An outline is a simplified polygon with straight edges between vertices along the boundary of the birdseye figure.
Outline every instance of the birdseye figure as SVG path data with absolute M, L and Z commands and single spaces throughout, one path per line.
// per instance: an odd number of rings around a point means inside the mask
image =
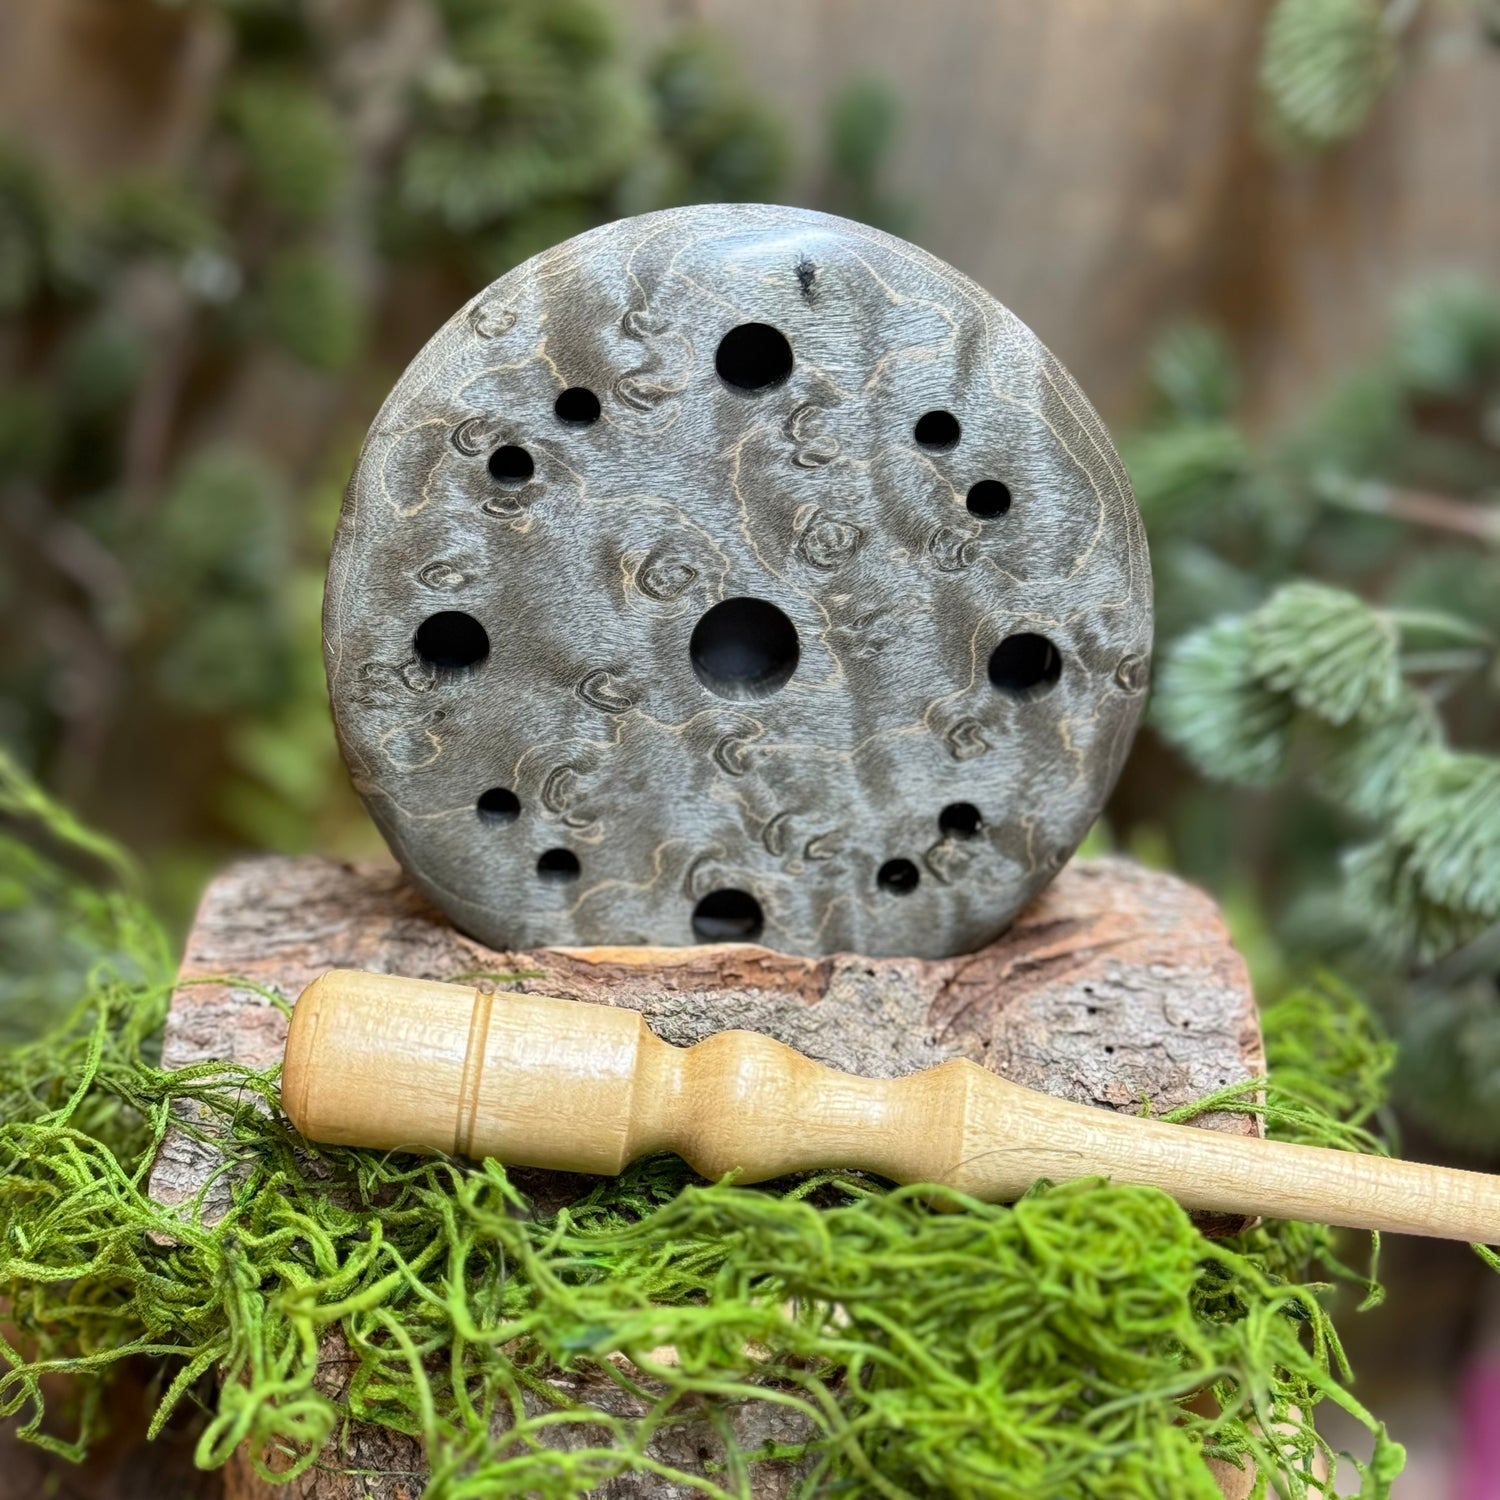
M 1104 804 L 1145 703 L 1151 645 L 1151 582 L 1146 542 L 1128 480 L 1103 425 L 1068 373 L 1016 317 L 956 270 L 890 235 L 828 215 L 777 207 L 715 204 L 610 223 L 540 254 L 495 282 L 444 325 L 409 367 L 376 418 L 349 486 L 336 538 L 325 607 L 326 656 L 336 725 L 356 786 L 403 866 L 460 927 L 497 948 L 752 939 L 791 953 L 939 956 L 973 951 L 996 937 L 1069 858 Z

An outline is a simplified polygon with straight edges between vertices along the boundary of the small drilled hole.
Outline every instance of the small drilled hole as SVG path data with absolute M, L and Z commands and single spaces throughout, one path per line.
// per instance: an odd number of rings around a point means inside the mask
M 957 418 L 945 409 L 926 412 L 917 422 L 914 429 L 914 438 L 919 445 L 928 449 L 942 451 L 954 448 L 960 439 L 961 427 Z
M 536 868 L 538 876 L 545 881 L 561 883 L 577 879 L 580 873 L 580 864 L 578 858 L 572 851 L 562 848 L 554 848 L 544 852 L 538 859 Z
M 726 383 L 739 389 L 754 391 L 769 388 L 785 380 L 794 368 L 791 345 L 780 331 L 768 324 L 753 322 L 739 325 L 728 332 L 719 342 L 715 363 L 718 374 Z
M 504 445 L 492 453 L 488 462 L 489 473 L 498 482 L 511 485 L 524 483 L 532 477 L 535 467 L 532 457 L 526 449 L 516 445 Z
M 747 892 L 739 889 L 725 888 L 706 894 L 695 906 L 692 918 L 692 929 L 698 940 L 704 942 L 752 942 L 759 938 L 764 928 L 763 912 L 757 900 Z
M 557 397 L 554 408 L 557 416 L 564 422 L 574 425 L 589 425 L 597 421 L 601 413 L 600 400 L 593 391 L 584 387 L 569 387 Z
M 473 667 L 488 655 L 489 641 L 483 626 L 472 616 L 460 611 L 442 611 L 427 618 L 418 628 L 414 637 L 415 649 L 423 661 L 440 670 L 456 671 Z
M 939 816 L 939 826 L 942 833 L 960 838 L 970 838 L 978 834 L 984 823 L 977 807 L 967 802 L 955 802 L 944 807 Z
M 777 607 L 760 599 L 741 597 L 723 601 L 706 612 L 695 626 L 688 646 L 694 673 L 705 688 L 718 696 L 737 701 L 754 701 L 769 697 L 786 684 L 797 667 L 800 651 L 797 631 L 788 617 Z
M 889 893 L 900 895 L 908 894 L 917 888 L 920 878 L 919 870 L 913 861 L 905 858 L 895 858 L 884 863 L 878 872 L 877 882 L 881 889 Z
M 1042 635 L 1027 632 L 1007 637 L 992 651 L 988 666 L 988 678 L 996 688 L 1017 697 L 1034 698 L 1049 692 L 1059 679 L 1062 666 L 1061 656 L 1052 642 Z
M 515 793 L 508 788 L 494 787 L 483 792 L 477 800 L 476 809 L 481 821 L 492 824 L 501 824 L 514 822 L 520 814 L 520 802 Z
M 966 505 L 970 513 L 982 519 L 988 519 L 1004 516 L 1011 507 L 1011 493 L 1007 485 L 997 480 L 981 480 L 973 485 L 967 493 Z

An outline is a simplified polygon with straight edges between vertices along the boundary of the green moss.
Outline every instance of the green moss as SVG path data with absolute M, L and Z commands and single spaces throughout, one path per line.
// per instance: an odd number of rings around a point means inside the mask
M 158 1427 L 192 1389 L 210 1407 L 197 1460 L 217 1466 L 242 1442 L 294 1472 L 308 1468 L 348 1416 L 422 1437 L 432 1471 L 428 1500 L 574 1495 L 630 1469 L 674 1475 L 646 1446 L 670 1427 L 743 1400 L 773 1401 L 801 1415 L 808 1438 L 776 1452 L 804 1464 L 800 1494 L 1213 1498 L 1204 1453 L 1256 1462 L 1289 1495 L 1307 1495 L 1318 1403 L 1332 1400 L 1375 1434 L 1363 1495 L 1386 1496 L 1402 1452 L 1352 1396 L 1337 1336 L 1310 1273 L 1344 1275 L 1326 1229 L 1272 1224 L 1237 1242 L 1207 1241 L 1165 1194 L 1089 1181 L 1039 1187 L 1012 1208 L 969 1202 L 961 1212 L 933 1213 L 920 1189 L 892 1190 L 856 1174 L 832 1173 L 755 1188 L 697 1182 L 675 1159 L 650 1159 L 559 1211 L 539 1212 L 500 1166 L 306 1147 L 278 1113 L 275 1075 L 213 1064 L 167 1074 L 152 1058 L 171 982 L 154 922 L 129 891 L 128 865 L 6 766 L 0 769 L 0 819 L 34 834 L 16 901 L 68 908 L 77 868 L 105 862 L 114 892 L 86 898 L 77 937 L 95 953 L 72 1017 L 41 1039 L 0 1054 L 0 1288 L 19 1338 L 1 1347 L 0 1408 L 29 1438 L 76 1457 L 99 1435 L 91 1392 L 123 1358 L 144 1353 L 165 1366 Z M 1368 1148 L 1389 1050 L 1351 996 L 1327 985 L 1292 996 L 1265 1014 L 1274 1077 L 1264 1099 L 1231 1089 L 1205 1105 L 1264 1109 L 1273 1132 L 1300 1141 Z M 214 1228 L 175 1218 L 145 1196 L 147 1165 L 173 1111 L 190 1103 L 229 1140 L 233 1206 Z M 539 1373 L 554 1363 L 655 1393 L 638 1419 L 568 1409 Z M 729 1457 L 707 1481 L 676 1476 L 706 1495 L 743 1496 L 764 1453 L 739 1451 L 724 1424 Z M 337 1398 L 315 1387 L 317 1343 L 337 1329 L 355 1359 L 348 1390 Z M 68 1437 L 41 1426 L 48 1373 L 69 1372 L 82 1392 Z M 543 1445 L 564 1420 L 577 1446 L 560 1453 Z M 1220 1409 L 1209 1417 L 1190 1399 L 1208 1390 Z M 1261 1434 L 1284 1423 L 1273 1451 Z

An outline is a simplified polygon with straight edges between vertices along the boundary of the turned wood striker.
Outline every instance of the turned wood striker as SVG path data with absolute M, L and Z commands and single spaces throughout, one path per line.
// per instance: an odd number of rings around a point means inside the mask
M 325 607 L 326 659 L 336 726 L 357 789 L 410 876 L 465 930 L 496 947 L 756 939 L 790 953 L 942 956 L 973 951 L 997 936 L 1072 854 L 1111 790 L 1143 707 L 1151 646 L 1151 583 L 1146 543 L 1128 480 L 1103 425 L 1066 371 L 1017 318 L 966 277 L 910 244 L 848 220 L 784 207 L 713 205 L 654 213 L 598 228 L 534 257 L 479 294 L 437 333 L 400 379 L 372 425 L 348 489 L 333 550 Z
M 612 1174 L 651 1151 L 673 1151 L 710 1179 L 736 1170 L 747 1183 L 823 1166 L 861 1167 L 898 1182 L 938 1184 L 983 1200 L 1012 1201 L 1037 1181 L 1096 1176 L 1163 1189 L 1189 1209 L 1268 1215 L 1364 1228 L 1492 1242 L 1500 1239 L 1500 1177 L 1193 1129 L 1069 1102 L 1016 1085 L 961 1057 L 899 1079 L 870 1079 L 824 1067 L 774 1039 L 750 1031 L 724 1031 L 685 1049 L 662 1042 L 636 1011 L 554 997 L 335 970 L 308 986 L 292 1015 L 281 1085 L 284 1110 L 303 1135 L 329 1144 L 436 1151 L 562 1171 Z

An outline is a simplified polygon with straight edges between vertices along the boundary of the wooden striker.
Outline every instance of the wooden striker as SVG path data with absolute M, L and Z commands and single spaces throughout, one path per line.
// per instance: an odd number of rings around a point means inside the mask
M 308 1138 L 334 1144 L 449 1152 L 540 1168 L 610 1174 L 650 1152 L 673 1151 L 711 1179 L 736 1169 L 748 1183 L 799 1170 L 836 1166 L 866 1169 L 898 1182 L 937 1182 L 982 1200 L 1011 1201 L 1040 1178 L 1061 1180 L 1093 1175 L 1164 1189 L 1190 1210 L 1244 1212 L 1363 1228 L 1484 1241 L 1500 1240 L 1500 1177 L 1200 1131 L 1058 1100 L 1011 1083 L 962 1058 L 899 1079 L 867 1079 L 830 1069 L 759 1033 L 728 1030 L 686 1049 L 667 1045 L 632 1010 L 350 971 L 333 971 L 310 985 L 295 1008 L 281 1086 L 286 1114 Z

